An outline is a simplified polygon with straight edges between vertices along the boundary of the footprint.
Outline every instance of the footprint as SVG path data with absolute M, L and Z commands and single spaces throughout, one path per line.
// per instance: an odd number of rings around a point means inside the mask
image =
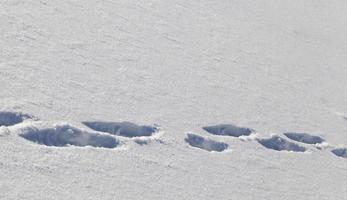
M 185 138 L 185 141 L 191 146 L 202 149 L 208 151 L 212 151 L 221 152 L 227 149 L 228 147 L 229 146 L 225 143 L 215 141 L 210 139 L 206 139 L 203 137 L 191 133 L 187 133 L 187 138 Z
M 340 148 L 332 150 L 332 153 L 339 157 L 346 158 L 347 158 L 347 148 Z
M 42 129 L 35 127 L 26 128 L 20 135 L 22 137 L 30 141 L 40 144 L 48 146 L 52 146 L 63 147 L 68 145 L 79 146 L 83 147 L 84 146 L 88 146 L 110 148 L 116 148 L 119 144 L 118 140 L 109 135 L 103 135 L 103 134 L 87 132 L 71 126 L 66 124 L 64 125 L 56 125 L 51 128 L 44 128 Z
M 238 137 L 243 136 L 247 136 L 251 135 L 254 131 L 253 129 L 243 127 L 239 127 L 232 124 L 219 124 L 221 125 L 209 126 L 203 127 L 203 129 L 211 134 L 216 135 L 229 136 Z
M 30 116 L 25 114 L 14 112 L 10 112 L 2 111 L 4 112 L 0 112 L 0 127 L 3 126 L 10 126 L 21 123 L 22 122 L 27 119 L 29 119 L 32 117 Z
M 266 148 L 278 151 L 288 151 L 299 152 L 303 152 L 307 149 L 294 143 L 288 141 L 278 136 L 272 136 L 271 138 L 263 139 L 258 139 L 258 142 Z
M 108 122 L 96 121 L 94 122 L 82 122 L 83 124 L 92 129 L 96 131 L 104 132 L 109 133 L 113 135 L 128 137 L 132 138 L 130 137 L 148 136 L 152 136 L 152 134 L 158 131 L 158 127 L 152 126 L 140 126 L 136 124 L 129 122 Z
M 343 118 L 341 119 L 347 120 L 347 115 L 343 113 L 337 112 L 336 113 L 337 115 L 341 117 Z
M 147 145 L 151 142 L 147 140 L 141 140 L 137 139 L 133 141 L 135 142 L 135 143 L 142 146 L 143 145 Z
M 310 135 L 306 133 L 300 133 L 288 132 L 283 134 L 290 139 L 295 141 L 304 143 L 309 144 L 320 144 L 324 142 L 324 139 L 320 138 L 322 137 Z

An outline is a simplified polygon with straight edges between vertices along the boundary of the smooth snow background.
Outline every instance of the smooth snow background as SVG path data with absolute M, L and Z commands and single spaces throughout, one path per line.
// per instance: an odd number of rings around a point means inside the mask
M 347 194 L 347 161 L 332 154 L 329 149 L 320 151 L 312 149 L 312 153 L 292 153 L 272 151 L 264 148 L 254 141 L 245 142 L 238 139 L 208 135 L 200 127 L 222 123 L 233 123 L 255 129 L 261 137 L 291 131 L 306 132 L 322 136 L 332 146 L 347 146 L 347 120 L 342 117 L 347 115 L 347 22 L 346 18 L 347 2 L 335 0 L 330 1 L 316 0 L 295 1 L 291 0 L 277 0 L 165 1 L 39 0 L 2 0 L 0 4 L 0 105 L 2 110 L 12 110 L 32 114 L 43 120 L 54 123 L 61 120 L 86 129 L 80 122 L 94 120 L 129 121 L 141 124 L 159 124 L 164 130 L 163 143 L 154 142 L 143 146 L 131 142 L 119 149 L 79 148 L 75 147 L 55 148 L 37 145 L 10 133 L 0 137 L 0 199 L 227 199 L 344 199 Z M 190 147 L 183 140 L 189 131 L 230 144 L 230 152 L 213 153 Z

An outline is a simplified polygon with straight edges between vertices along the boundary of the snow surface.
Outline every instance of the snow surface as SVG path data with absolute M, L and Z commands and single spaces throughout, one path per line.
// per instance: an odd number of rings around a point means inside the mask
M 152 199 L 236 199 L 341 200 L 347 198 L 347 161 L 346 157 L 347 139 L 347 1 L 337 0 L 251 0 L 188 1 L 126 0 L 113 1 L 109 0 L 1 0 L 0 5 L 0 152 L 0 199 Z M 131 122 L 124 131 L 137 135 L 141 125 L 159 127 L 157 132 L 136 137 L 102 132 L 88 128 L 81 122 Z M 208 133 L 202 128 L 218 125 L 232 124 L 254 131 L 250 136 L 235 137 Z M 289 139 L 283 133 L 305 133 L 321 137 L 326 143 L 312 145 Z M 213 144 L 228 145 L 225 151 L 206 151 L 206 147 L 215 148 Z M 281 151 L 266 148 L 259 141 L 269 141 L 268 146 L 286 147 Z M 290 143 L 306 149 L 303 153 L 286 148 Z M 204 140 L 189 140 L 187 134 Z

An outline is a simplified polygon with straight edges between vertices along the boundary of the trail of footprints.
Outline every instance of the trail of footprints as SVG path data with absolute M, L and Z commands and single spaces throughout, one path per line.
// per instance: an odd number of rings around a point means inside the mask
M 72 145 L 73 146 L 78 146 L 82 147 L 87 146 L 109 148 L 115 148 L 121 144 L 120 139 L 113 136 L 121 136 L 127 138 L 138 137 L 134 141 L 139 144 L 146 144 L 148 143 L 147 139 L 160 130 L 157 126 L 142 126 L 129 122 L 106 122 L 96 121 L 94 122 L 82 122 L 85 126 L 89 127 L 92 131 L 83 130 L 68 124 L 57 124 L 53 125 L 41 124 L 35 124 L 31 123 L 19 129 L 19 136 L 20 136 L 30 141 L 43 145 L 49 146 L 64 147 Z M 30 120 L 35 120 L 33 117 L 19 113 L 11 112 L 0 112 L 0 126 L 8 127 L 23 123 Z
M 89 131 L 72 126 L 68 124 L 60 124 L 50 125 L 30 123 L 23 124 L 28 121 L 39 121 L 31 115 L 13 112 L 0 112 L 0 127 L 9 127 L 22 124 L 19 130 L 19 136 L 25 139 L 38 144 L 49 146 L 63 147 L 70 146 L 78 146 L 83 147 L 87 146 L 109 148 L 117 148 L 121 143 L 118 136 L 131 139 L 139 145 L 144 145 L 149 143 L 148 139 L 157 134 L 160 130 L 159 126 L 155 125 L 151 126 L 143 125 L 139 125 L 129 122 L 113 122 L 95 121 L 81 122 L 92 131 Z M 306 152 L 307 148 L 299 144 L 312 145 L 320 150 L 325 141 L 321 136 L 316 136 L 305 133 L 285 132 L 284 137 L 276 135 L 266 138 L 252 137 L 262 146 L 268 149 L 277 151 Z M 236 137 L 234 138 L 249 137 L 255 135 L 256 131 L 250 128 L 241 127 L 231 124 L 218 124 L 220 125 L 206 126 L 201 129 L 216 137 Z M 211 152 L 222 152 L 228 149 L 229 145 L 225 142 L 221 142 L 192 133 L 187 133 L 185 141 L 191 147 Z M 338 157 L 347 158 L 347 148 L 334 148 L 331 152 Z

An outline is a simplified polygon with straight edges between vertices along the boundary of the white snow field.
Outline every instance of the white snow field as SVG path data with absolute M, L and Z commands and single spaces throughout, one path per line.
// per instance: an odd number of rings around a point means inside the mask
M 143 199 L 158 200 L 207 200 L 211 199 L 244 200 L 347 200 L 347 1 L 341 0 L 173 0 L 169 1 L 145 0 L 0 0 L 0 199 L 9 200 L 27 199 L 32 200 L 74 199 L 87 200 Z

